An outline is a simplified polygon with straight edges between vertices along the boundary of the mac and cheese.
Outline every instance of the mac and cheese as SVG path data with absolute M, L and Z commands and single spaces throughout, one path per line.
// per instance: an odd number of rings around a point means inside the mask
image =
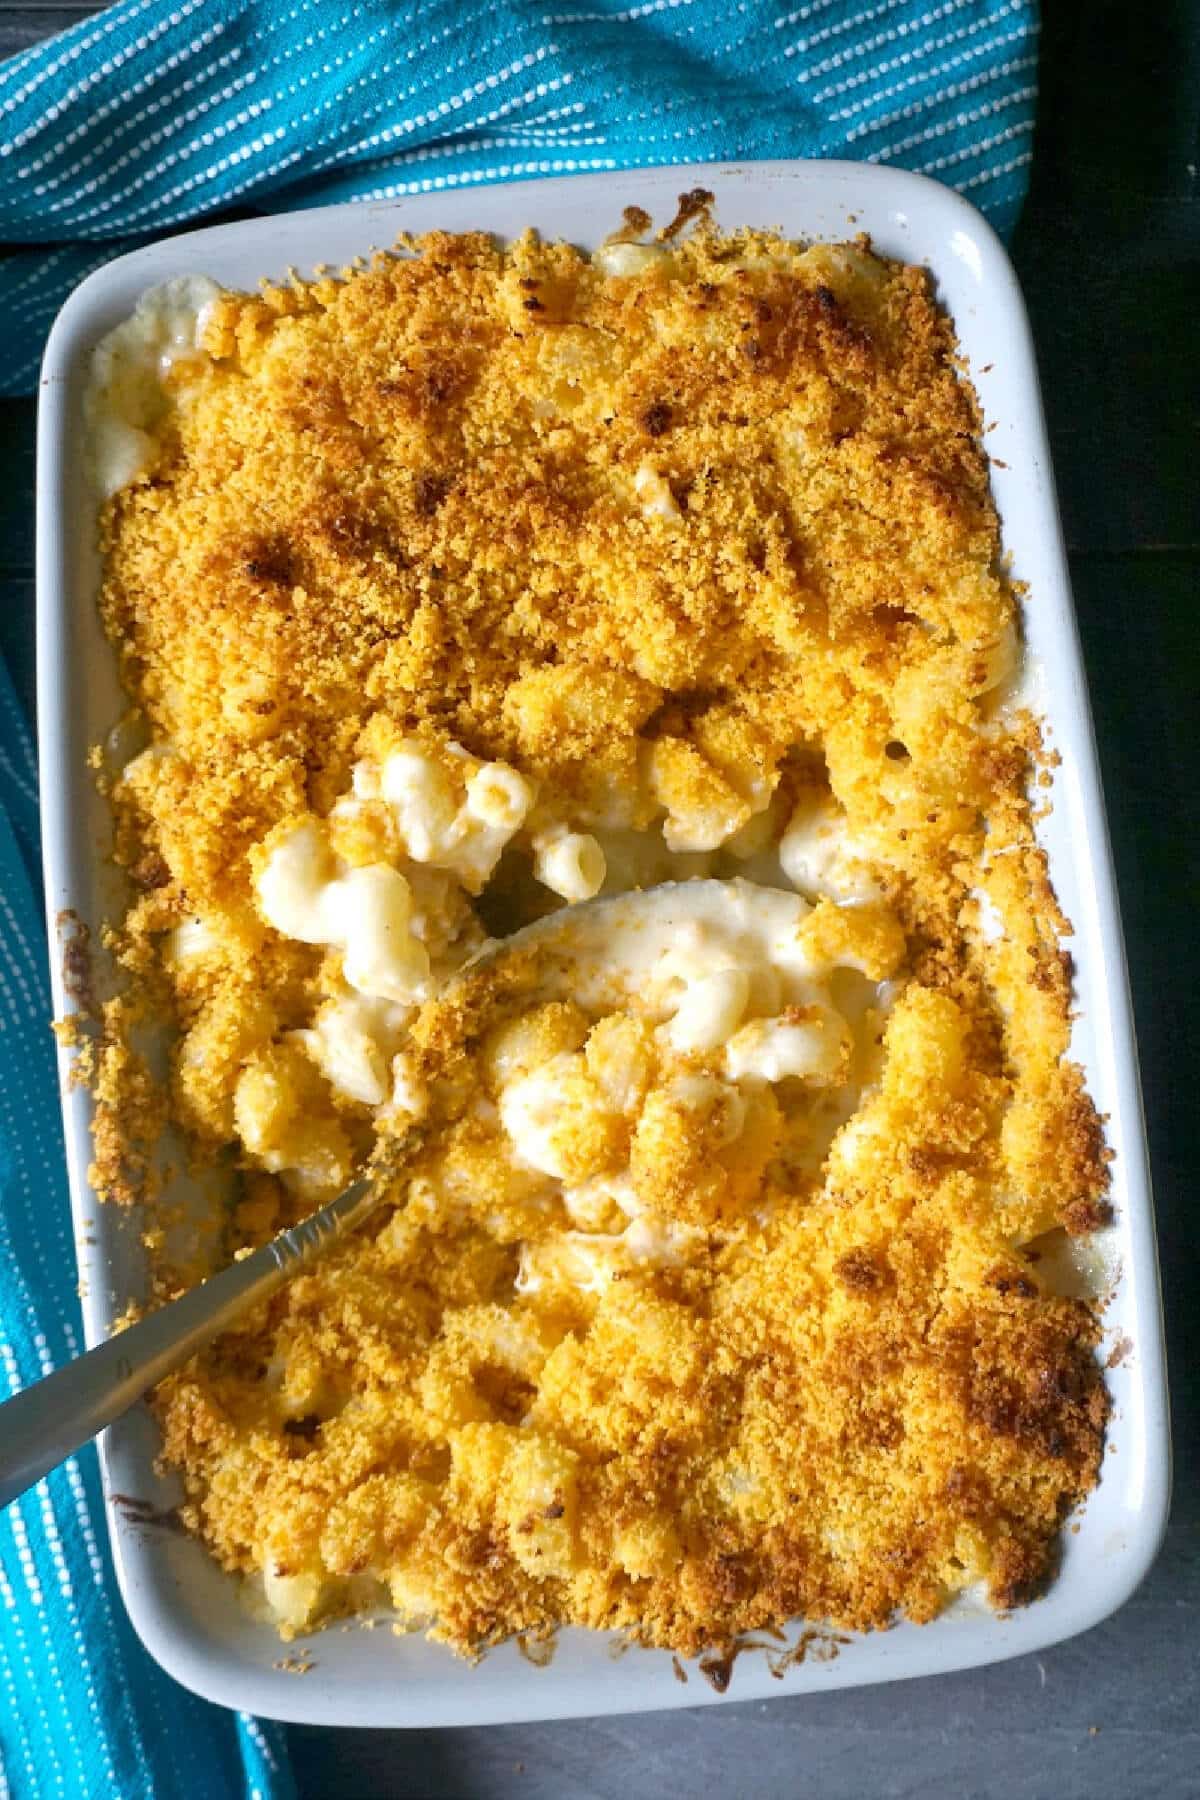
M 151 297 L 98 351 L 87 412 L 101 507 L 102 615 L 148 748 L 112 777 L 116 853 L 133 895 L 112 939 L 125 984 L 105 1008 L 96 1056 L 96 1189 L 118 1202 L 145 1198 L 161 1296 L 296 1220 L 419 1118 L 422 1148 L 373 1224 L 159 1388 L 156 1405 L 188 1525 L 296 1631 L 382 1603 L 461 1650 L 563 1623 L 616 1627 L 684 1653 L 801 1615 L 859 1629 L 928 1618 L 977 1582 L 1001 1608 L 1026 1600 L 1050 1571 L 1063 1518 L 1097 1480 L 1106 1411 L 1093 1308 L 1055 1292 L 1043 1239 L 1094 1232 L 1106 1216 L 1104 1137 L 1069 1051 L 1070 972 L 1029 795 L 1044 758 L 1037 721 L 1011 699 L 1021 632 L 990 493 L 979 411 L 927 276 L 855 244 L 805 246 L 701 223 L 690 234 L 582 253 L 564 244 L 434 234 L 352 270 L 235 293 L 178 284 Z M 182 1261 L 148 1171 L 165 1118 L 198 1163 L 235 1176 L 221 1228 Z M 525 959 L 468 967 L 486 939 L 539 919 L 549 937 Z M 147 1017 L 170 1026 L 169 1075 L 158 1080 L 139 1048 Z

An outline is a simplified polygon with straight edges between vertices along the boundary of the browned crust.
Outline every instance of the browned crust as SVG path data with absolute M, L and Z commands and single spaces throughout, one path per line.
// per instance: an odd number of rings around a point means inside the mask
M 144 1191 L 149 1151 L 168 1111 L 202 1154 L 232 1142 L 231 1088 L 246 1060 L 307 1019 L 320 988 L 320 955 L 267 933 L 249 903 L 250 853 L 269 832 L 340 795 L 370 719 L 512 762 L 571 801 L 635 779 L 639 747 L 676 738 L 735 794 L 750 771 L 786 791 L 827 780 L 854 828 L 874 831 L 890 872 L 878 960 L 905 952 L 906 995 L 887 1028 L 869 1152 L 797 1190 L 779 1185 L 770 1228 L 751 1227 L 744 1192 L 661 1157 L 661 1206 L 715 1227 L 695 1267 L 613 1284 L 608 1299 L 510 1307 L 516 1242 L 538 1225 L 489 1160 L 488 1134 L 463 1117 L 422 1151 L 418 1175 L 450 1165 L 476 1198 L 457 1219 L 384 1219 L 161 1389 L 166 1458 L 186 1482 L 185 1518 L 232 1570 L 327 1571 L 331 1606 L 351 1606 L 364 1571 L 383 1570 L 411 1612 L 436 1607 L 439 1634 L 462 1650 L 576 1619 L 690 1653 L 800 1614 L 852 1629 L 932 1617 L 959 1586 L 981 1578 L 1002 1607 L 1027 1599 L 1050 1572 L 1062 1516 L 1096 1481 L 1106 1407 L 1090 1311 L 1041 1292 L 1011 1248 L 1056 1225 L 1089 1232 L 1108 1216 L 1103 1128 L 1068 1054 L 1072 971 L 1026 791 L 1044 756 L 1034 722 L 989 723 L 981 694 L 1013 618 L 975 403 L 924 271 L 878 263 L 865 244 L 798 257 L 763 237 L 723 238 L 701 223 L 660 271 L 608 282 L 568 246 L 437 235 L 351 275 L 224 298 L 208 331 L 211 361 L 188 374 L 163 464 L 105 511 L 103 615 L 131 694 L 175 756 L 116 787 L 117 853 L 140 891 L 115 943 L 130 989 L 105 1011 L 99 1059 L 96 1185 L 120 1200 Z M 414 1043 L 430 1077 L 458 1093 L 501 996 L 486 980 L 419 1020 Z M 256 1174 L 235 1214 L 229 1243 L 257 1243 L 298 1211 L 277 1180 Z M 225 921 L 229 948 L 197 972 L 167 966 L 162 933 L 193 913 Z M 170 1094 L 158 1092 L 130 1042 L 147 1010 L 169 1017 L 180 1034 Z M 468 1333 L 505 1306 L 534 1333 L 523 1367 L 472 1348 Z M 668 484 L 686 527 L 673 533 L 640 516 L 631 481 L 647 458 Z M 551 1474 L 516 1493 L 513 1457 L 537 1437 Z M 982 881 L 1004 922 L 990 949 L 968 921 Z M 368 1118 L 344 1105 L 338 1122 L 359 1154 L 372 1143 Z M 843 929 L 830 907 L 813 915 L 815 933 Z M 263 1383 L 267 1366 L 287 1369 L 287 1394 Z

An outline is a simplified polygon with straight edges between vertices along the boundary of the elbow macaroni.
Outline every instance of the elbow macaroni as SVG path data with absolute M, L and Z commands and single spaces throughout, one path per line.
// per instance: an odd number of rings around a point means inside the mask
M 752 815 L 752 807 L 692 745 L 678 738 L 662 737 L 652 745 L 648 769 L 650 793 L 667 814 L 662 831 L 669 850 L 688 852 L 717 850 L 743 828 Z
M 672 1046 L 681 1053 L 708 1053 L 725 1044 L 737 1027 L 745 1010 L 750 992 L 750 978 L 745 970 L 734 967 L 702 976 L 687 986 L 669 1027 Z
M 810 793 L 797 802 L 780 841 L 779 854 L 782 870 L 793 886 L 810 898 L 826 897 L 844 903 L 862 904 L 880 901 L 883 892 L 862 854 L 850 838 L 846 819 L 830 798 Z
M 430 959 L 417 933 L 410 886 L 398 870 L 382 865 L 339 869 L 320 825 L 310 820 L 295 828 L 273 848 L 258 878 L 258 895 L 264 918 L 281 934 L 304 943 L 329 946 L 343 951 L 343 970 L 348 984 L 365 996 L 406 1004 L 418 1003 L 430 994 Z
M 386 757 L 377 771 L 361 764 L 355 771 L 355 794 L 362 799 L 378 795 L 391 807 L 405 851 L 415 862 L 428 863 L 456 874 L 472 893 L 479 892 L 493 872 L 503 850 L 522 826 L 535 798 L 531 786 L 516 770 L 501 762 L 483 763 L 452 748 L 440 761 L 417 745 L 405 744 Z
M 669 522 L 679 522 L 683 516 L 666 478 L 650 464 L 644 462 L 636 470 L 633 481 L 634 491 L 640 501 L 643 516 L 649 519 L 657 518 Z
M 326 1001 L 316 1012 L 312 1026 L 295 1035 L 337 1095 L 373 1108 L 382 1107 L 392 1091 L 392 1068 L 411 1009 L 396 1003 L 355 993 Z
M 846 1021 L 830 1007 L 809 1007 L 799 1017 L 785 1016 L 753 1021 L 732 1034 L 725 1047 L 725 1070 L 731 1081 L 777 1083 L 790 1078 L 825 1086 L 837 1080 L 844 1070 L 850 1046 Z
M 607 277 L 619 279 L 627 279 L 644 274 L 666 263 L 667 253 L 662 246 L 624 242 L 613 242 L 602 246 L 593 255 L 593 262 Z
M 539 882 L 570 903 L 594 898 L 604 884 L 607 868 L 604 852 L 596 838 L 590 834 L 569 831 L 562 826 L 533 838 L 534 872 Z

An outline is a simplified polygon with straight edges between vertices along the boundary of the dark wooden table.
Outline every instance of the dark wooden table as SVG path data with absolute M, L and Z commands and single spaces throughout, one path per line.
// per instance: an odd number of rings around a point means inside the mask
M 633 1800 L 702 1790 L 766 1800 L 799 1794 L 850 1800 L 994 1796 L 1020 1800 L 1184 1800 L 1200 1794 L 1200 1298 L 1196 1244 L 1200 1234 L 1200 989 L 1196 954 L 1200 901 L 1197 727 L 1200 720 L 1200 354 L 1200 198 L 1200 9 L 1184 0 L 1046 0 L 1041 104 L 1032 193 L 1015 246 L 1037 338 L 1119 874 L 1157 1194 L 1171 1358 L 1176 1456 L 1175 1506 L 1165 1550 L 1141 1592 L 1112 1620 L 1070 1644 L 989 1670 L 890 1687 L 676 1714 L 472 1731 L 381 1733 L 295 1729 L 291 1735 L 302 1796 L 522 1796 L 524 1800 Z M 0 406 L 0 646 L 31 693 L 34 407 L 24 400 Z M 96 9 L 0 0 L 0 56 Z

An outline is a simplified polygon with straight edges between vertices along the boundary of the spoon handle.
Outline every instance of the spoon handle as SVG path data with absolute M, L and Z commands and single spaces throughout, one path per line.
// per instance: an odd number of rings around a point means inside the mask
M 0 1404 L 0 1510 L 73 1452 L 124 1413 L 152 1387 L 258 1303 L 266 1299 L 342 1235 L 357 1228 L 377 1204 L 385 1184 L 376 1179 L 360 1179 L 312 1215 L 206 1281 Z

